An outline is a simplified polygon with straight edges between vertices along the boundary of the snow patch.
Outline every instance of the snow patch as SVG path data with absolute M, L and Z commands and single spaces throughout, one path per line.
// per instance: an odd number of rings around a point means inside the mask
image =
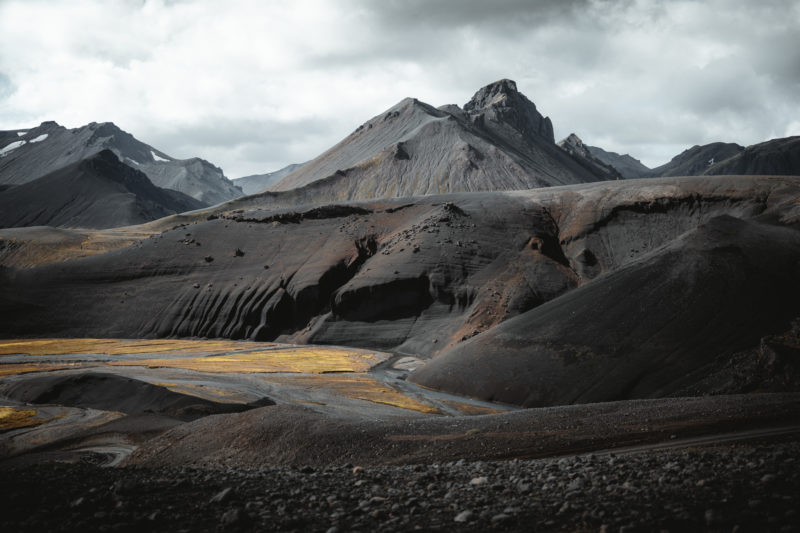
M 26 131 L 18 131 L 17 134 L 20 138 L 28 133 L 27 129 Z
M 158 162 L 169 162 L 170 160 L 158 156 L 155 152 L 151 150 L 151 153 L 154 160 Z
M 130 157 L 126 157 L 127 160 L 137 165 L 138 166 L 141 164 L 135 160 L 131 159 Z
M 33 139 L 29 141 L 31 143 L 35 143 L 43 141 L 47 139 L 48 138 L 48 134 L 46 133 L 44 134 L 42 134 Z
M 26 140 L 16 141 L 11 143 L 0 149 L 0 157 L 4 157 L 8 153 L 26 144 Z

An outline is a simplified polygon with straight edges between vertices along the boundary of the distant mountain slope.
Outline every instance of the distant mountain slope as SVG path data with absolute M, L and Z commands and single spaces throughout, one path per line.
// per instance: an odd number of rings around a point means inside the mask
M 747 147 L 727 159 L 718 161 L 707 169 L 706 174 L 711 175 L 735 174 L 770 175 L 800 175 L 800 136 L 775 139 Z
M 652 169 L 649 173 L 649 177 L 689 176 L 702 175 L 713 165 L 740 153 L 744 148 L 738 144 L 718 142 L 700 146 L 696 145 L 686 150 L 674 157 L 668 163 Z
M 29 182 L 65 166 L 84 159 L 105 149 L 110 149 L 126 164 L 145 173 L 155 185 L 182 192 L 209 205 L 215 204 L 242 196 L 242 191 L 228 180 L 220 169 L 208 162 L 198 158 L 178 160 L 138 140 L 112 123 L 91 123 L 80 128 L 68 129 L 53 122 L 45 122 L 34 129 L 0 132 L 0 184 L 18 185 Z
M 157 187 L 141 172 L 121 163 L 112 151 L 104 150 L 81 161 L 68 165 L 34 181 L 10 187 L 0 193 L 0 227 L 16 227 L 41 225 L 92 228 L 108 228 L 142 223 L 176 213 L 205 207 L 203 203 L 182 193 Z
M 255 194 L 263 191 L 269 187 L 275 184 L 288 175 L 302 166 L 304 164 L 291 164 L 276 171 L 270 173 L 250 175 L 232 180 L 235 185 L 241 188 L 245 195 Z
M 463 109 L 453 104 L 436 108 L 409 97 L 356 129 L 352 134 L 318 157 L 292 173 L 270 189 L 276 192 L 304 187 L 306 191 L 294 193 L 310 202 L 408 196 L 463 191 L 511 190 L 596 181 L 606 178 L 554 144 L 551 121 L 537 111 L 536 106 L 518 91 L 513 80 L 500 80 L 479 90 Z
M 623 179 L 622 174 L 614 167 L 606 163 L 595 157 L 590 150 L 576 134 L 572 133 L 567 137 L 556 144 L 564 150 L 583 162 L 585 166 L 594 172 L 604 176 L 606 180 Z
M 638 160 L 627 154 L 622 155 L 615 152 L 609 152 L 601 148 L 587 145 L 586 147 L 591 155 L 604 163 L 613 167 L 626 179 L 634 179 L 644 177 L 649 173 L 651 169 L 643 164 Z

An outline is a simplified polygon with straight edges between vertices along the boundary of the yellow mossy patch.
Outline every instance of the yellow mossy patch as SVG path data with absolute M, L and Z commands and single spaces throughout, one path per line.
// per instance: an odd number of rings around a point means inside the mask
M 442 414 L 439 410 L 429 405 L 408 396 L 382 382 L 368 376 L 349 374 L 342 375 L 307 375 L 282 377 L 281 379 L 267 378 L 270 382 L 304 387 L 310 389 L 322 389 L 348 398 L 361 400 L 431 414 Z
M 213 401 L 220 401 L 228 403 L 239 403 L 244 404 L 248 403 L 246 398 L 238 392 L 212 386 L 192 383 L 168 382 L 152 382 L 153 385 L 161 386 L 167 388 L 171 391 Z
M 4 431 L 40 425 L 47 421 L 40 419 L 34 419 L 38 411 L 30 409 L 20 409 L 12 407 L 0 407 L 0 431 Z
M 57 365 L 49 364 L 27 363 L 21 363 L 17 364 L 0 364 L 0 378 L 22 374 L 36 372 L 46 372 L 74 368 L 78 365 L 72 364 Z
M 82 232 L 78 230 L 61 230 L 60 238 L 55 239 L 45 231 L 23 238 L 8 238 L 4 239 L 17 245 L 3 255 L 3 265 L 19 268 L 31 268 L 51 263 L 71 260 L 99 254 L 125 247 L 150 236 L 154 232 L 140 231 L 123 228 L 88 232 Z
M 314 374 L 336 372 L 366 372 L 383 359 L 375 353 L 367 351 L 320 347 L 287 347 L 249 352 L 203 357 L 146 359 L 112 362 L 111 365 L 122 366 L 145 366 L 153 368 L 175 368 L 202 372 L 223 373 L 310 373 Z
M 170 355 L 206 355 L 267 348 L 277 346 L 272 343 L 256 343 L 237 341 L 194 340 L 143 340 L 109 339 L 78 338 L 72 339 L 0 340 L 0 355 L 23 354 L 40 356 L 45 355 L 93 354 L 116 355 L 123 355 L 149 353 L 164 353 Z
M 466 415 L 475 415 L 496 414 L 506 412 L 502 410 L 496 409 L 490 407 L 478 406 L 460 402 L 443 400 L 447 405 L 459 411 L 459 413 Z

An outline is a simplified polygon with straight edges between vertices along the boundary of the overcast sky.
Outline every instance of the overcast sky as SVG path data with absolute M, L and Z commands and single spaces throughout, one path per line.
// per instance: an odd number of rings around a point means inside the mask
M 652 168 L 692 145 L 722 140 L 747 145 L 800 132 L 800 0 L 623 1 L 565 0 L 289 0 L 147 0 L 0 0 L 0 129 L 28 128 L 48 119 L 72 128 L 94 121 L 111 121 L 140 139 L 177 158 L 200 156 L 222 167 L 228 177 L 265 172 L 313 158 L 370 118 L 410 95 L 433 105 L 464 104 L 482 85 L 507 77 L 553 121 L 557 139 L 575 131 L 586 143 L 637 157 Z

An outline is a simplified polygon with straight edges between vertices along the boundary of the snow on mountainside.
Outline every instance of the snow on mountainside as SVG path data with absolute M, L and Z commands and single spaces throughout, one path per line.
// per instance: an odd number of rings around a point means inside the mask
M 242 196 L 243 192 L 225 177 L 221 169 L 204 160 L 197 158 L 178 160 L 138 140 L 112 123 L 93 123 L 74 129 L 68 129 L 53 122 L 44 122 L 38 127 L 24 131 L 19 130 L 0 132 L 0 184 L 19 185 L 35 180 L 58 169 L 87 158 L 105 149 L 113 151 L 121 161 L 143 172 L 157 186 L 182 192 L 208 205 L 219 203 Z

